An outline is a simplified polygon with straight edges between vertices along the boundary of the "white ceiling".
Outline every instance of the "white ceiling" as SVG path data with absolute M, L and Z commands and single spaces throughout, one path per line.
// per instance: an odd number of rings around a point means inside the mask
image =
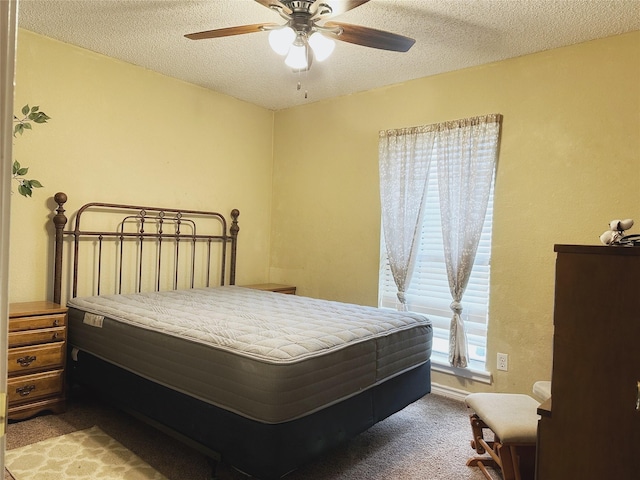
M 472 66 L 483 64 L 640 29 L 640 0 L 374 0 L 331 19 L 389 31 L 414 38 L 417 43 L 406 53 L 390 52 L 338 41 L 332 57 L 322 63 L 314 63 L 310 71 L 298 74 L 291 71 L 269 47 L 266 32 L 195 41 L 184 38 L 184 34 L 219 28 L 264 22 L 285 23 L 278 14 L 252 0 L 19 0 L 19 27 L 119 59 L 274 110 L 375 88 Z

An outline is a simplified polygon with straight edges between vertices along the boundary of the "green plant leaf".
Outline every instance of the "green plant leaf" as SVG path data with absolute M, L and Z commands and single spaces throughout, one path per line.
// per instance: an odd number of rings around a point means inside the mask
M 26 197 L 31 197 L 32 195 L 32 189 L 24 185 L 20 185 L 18 188 L 18 192 L 22 195 Z
M 18 134 L 22 135 L 25 130 L 30 130 L 33 128 L 30 121 L 39 124 L 46 123 L 50 118 L 47 114 L 39 110 L 39 106 L 30 107 L 27 103 L 21 110 L 23 117 L 20 118 L 14 115 L 14 122 L 15 124 L 13 134 L 14 138 Z M 37 180 L 29 180 L 23 177 L 29 172 L 29 167 L 22 167 L 18 161 L 14 160 L 12 167 L 13 177 L 18 183 L 18 191 L 20 195 L 27 197 L 32 197 L 32 188 L 41 188 L 44 186 Z
M 37 112 L 29 115 L 29 119 L 33 120 L 36 123 L 46 123 L 48 119 L 50 119 L 49 115 L 48 117 L 44 112 Z

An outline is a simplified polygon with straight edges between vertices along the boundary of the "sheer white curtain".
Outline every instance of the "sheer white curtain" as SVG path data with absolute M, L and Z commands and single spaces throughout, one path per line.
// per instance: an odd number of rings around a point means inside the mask
M 379 151 L 382 223 L 383 235 L 390 268 L 397 289 L 398 309 L 407 310 L 406 292 L 410 283 L 419 241 L 431 162 L 437 162 L 439 197 L 445 262 L 452 301 L 450 307 L 453 313 L 449 330 L 449 362 L 456 367 L 466 367 L 468 363 L 467 341 L 462 314 L 462 299 L 470 277 L 482 231 L 496 166 L 502 116 L 497 114 L 483 116 L 413 128 L 382 131 L 379 136 Z
M 482 230 L 497 160 L 501 115 L 494 114 L 480 117 L 445 123 L 438 131 L 435 154 L 438 164 L 438 180 L 445 259 L 450 289 L 453 301 L 450 306 L 453 314 L 450 326 L 449 347 L 449 362 L 454 367 L 466 367 L 468 362 L 467 341 L 462 314 L 462 300 L 474 262 Z
M 379 160 L 381 192 L 382 228 L 391 270 L 398 292 L 399 310 L 407 310 L 405 292 L 409 284 L 420 232 L 422 211 L 426 190 L 432 151 L 437 131 L 427 127 L 404 129 L 381 131 L 379 135 Z

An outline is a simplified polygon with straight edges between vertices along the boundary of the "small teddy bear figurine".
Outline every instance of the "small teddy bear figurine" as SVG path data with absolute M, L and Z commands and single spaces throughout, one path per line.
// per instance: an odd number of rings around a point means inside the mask
M 624 220 L 612 220 L 609 224 L 609 230 L 605 231 L 600 237 L 601 242 L 606 245 L 637 245 L 640 239 L 640 235 L 634 235 L 626 236 L 625 231 L 629 229 L 634 225 L 634 221 L 631 219 L 626 219 Z

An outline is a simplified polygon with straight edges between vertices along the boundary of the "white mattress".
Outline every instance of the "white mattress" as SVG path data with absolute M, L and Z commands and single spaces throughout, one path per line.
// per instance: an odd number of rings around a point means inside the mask
M 277 423 L 301 417 L 349 397 L 428 361 L 430 356 L 432 331 L 430 321 L 418 315 L 237 287 L 228 287 L 78 298 L 69 301 L 69 336 L 71 345 L 145 377 L 249 418 L 268 423 Z

